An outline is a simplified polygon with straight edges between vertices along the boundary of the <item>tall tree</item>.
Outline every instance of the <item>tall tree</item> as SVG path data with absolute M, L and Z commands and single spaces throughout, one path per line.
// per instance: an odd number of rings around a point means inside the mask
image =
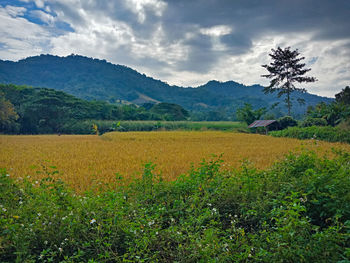
M 310 69 L 304 68 L 305 64 L 300 62 L 306 57 L 299 57 L 300 53 L 299 53 L 298 49 L 292 50 L 288 47 L 283 49 L 279 47 L 276 49 L 271 49 L 272 53 L 268 55 L 274 60 L 268 65 L 261 65 L 269 71 L 269 74 L 261 76 L 270 79 L 270 85 L 264 88 L 264 93 L 272 93 L 278 90 L 278 98 L 285 94 L 286 94 L 285 100 L 288 110 L 288 115 L 291 115 L 291 109 L 292 105 L 291 98 L 291 93 L 295 91 L 299 91 L 304 93 L 307 91 L 303 88 L 299 88 L 295 87 L 294 83 L 313 82 L 317 79 L 313 77 L 308 77 L 304 76 Z
M 335 94 L 336 102 L 338 103 L 347 104 L 345 105 L 350 105 L 350 87 L 348 86 L 346 86 L 342 91 L 337 94 Z
M 266 113 L 266 108 L 262 108 L 255 110 L 253 110 L 252 105 L 248 103 L 246 103 L 245 102 L 244 107 L 240 108 L 236 111 L 236 116 L 238 120 L 246 122 L 249 125 L 255 121 L 260 119 L 262 115 Z

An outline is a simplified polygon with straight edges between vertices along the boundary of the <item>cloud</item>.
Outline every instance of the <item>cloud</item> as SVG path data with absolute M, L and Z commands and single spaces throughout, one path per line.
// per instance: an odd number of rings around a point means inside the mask
M 5 9 L 4 12 L 8 15 L 12 17 L 23 16 L 24 14 L 27 10 L 26 8 L 22 7 L 12 6 L 8 5 L 3 9 Z
M 55 17 L 41 10 L 33 10 L 29 12 L 32 13 L 30 14 L 39 19 L 44 23 L 52 26 L 55 21 Z
M 47 46 L 50 41 L 51 34 L 39 25 L 30 22 L 22 16 L 25 15 L 26 9 L 17 7 L 7 6 L 5 8 L 0 6 L 0 22 L 1 26 L 0 35 L 0 42 L 2 47 L 0 49 L 0 55 L 1 59 L 16 60 L 32 55 L 36 55 L 42 53 L 46 53 L 49 51 Z
M 261 65 L 269 62 L 268 54 L 272 48 L 290 46 L 298 49 L 306 59 L 307 66 L 312 68 L 310 74 L 315 76 L 320 80 L 305 87 L 312 92 L 330 96 L 349 84 L 350 44 L 350 1 L 346 0 L 267 0 L 263 1 L 229 0 L 216 1 L 212 0 L 114 0 L 85 1 L 77 0 L 21 0 L 22 6 L 18 1 L 0 9 L 0 22 L 2 26 L 0 33 L 1 41 L 0 58 L 16 58 L 46 51 L 59 55 L 67 55 L 73 53 L 105 59 L 118 64 L 124 64 L 156 78 L 160 78 L 172 84 L 187 86 L 199 85 L 212 79 L 237 81 L 247 84 L 261 83 L 266 85 L 266 80 L 259 76 L 265 73 Z M 32 21 L 31 17 L 38 19 Z

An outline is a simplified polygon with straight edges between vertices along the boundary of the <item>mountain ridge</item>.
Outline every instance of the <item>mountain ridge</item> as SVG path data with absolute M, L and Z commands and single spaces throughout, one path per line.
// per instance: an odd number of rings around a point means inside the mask
M 112 63 L 105 60 L 96 59 L 73 54 L 65 57 L 50 55 L 44 55 L 29 57 L 16 62 L 0 60 L 0 83 L 12 83 L 18 85 L 26 85 L 50 88 L 63 91 L 83 99 L 107 101 L 113 103 L 125 102 L 139 104 L 150 102 L 154 103 L 163 102 L 176 103 L 191 111 L 223 111 L 232 113 L 245 103 L 251 103 L 254 108 L 272 105 L 283 100 L 274 94 L 264 94 L 261 86 L 257 84 L 249 86 L 232 81 L 221 82 L 217 80 L 212 80 L 196 87 L 183 87 L 169 84 L 145 75 L 129 67 Z M 293 107 L 294 112 L 299 115 L 304 113 L 308 105 L 314 105 L 322 101 L 328 103 L 333 99 L 308 93 L 293 92 L 294 101 L 299 98 L 304 98 L 308 104 L 303 106 Z M 280 116 L 285 112 L 282 104 L 278 109 Z

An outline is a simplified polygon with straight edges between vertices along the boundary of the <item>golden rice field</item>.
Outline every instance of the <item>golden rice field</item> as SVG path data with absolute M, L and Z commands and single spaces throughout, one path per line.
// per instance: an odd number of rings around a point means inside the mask
M 218 155 L 223 154 L 225 168 L 239 168 L 243 160 L 247 159 L 258 168 L 267 168 L 290 151 L 299 151 L 303 148 L 314 150 L 321 154 L 331 151 L 332 147 L 350 151 L 350 145 L 346 144 L 308 141 L 285 138 L 277 138 L 261 135 L 206 131 L 206 132 L 172 131 L 162 132 L 145 132 L 107 133 L 102 136 L 88 135 L 61 135 L 10 136 L 0 135 L 0 168 L 6 168 L 9 174 L 17 178 L 29 177 L 30 179 L 37 180 L 44 175 L 37 171 L 43 171 L 45 167 L 56 166 L 59 173 L 59 177 L 80 192 L 88 189 L 97 182 L 108 183 L 115 181 L 115 173 L 121 173 L 126 180 L 140 175 L 142 170 L 142 164 L 150 161 L 157 164 L 157 172 L 161 171 L 164 178 L 170 180 L 189 170 L 192 162 L 196 167 L 203 158 L 210 159 L 213 154 Z

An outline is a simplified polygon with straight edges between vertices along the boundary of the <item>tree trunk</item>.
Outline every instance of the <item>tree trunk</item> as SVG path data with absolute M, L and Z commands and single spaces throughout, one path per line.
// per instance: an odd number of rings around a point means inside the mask
M 288 112 L 288 116 L 291 116 L 291 110 L 290 97 L 290 93 L 288 90 L 287 95 L 287 102 Z

